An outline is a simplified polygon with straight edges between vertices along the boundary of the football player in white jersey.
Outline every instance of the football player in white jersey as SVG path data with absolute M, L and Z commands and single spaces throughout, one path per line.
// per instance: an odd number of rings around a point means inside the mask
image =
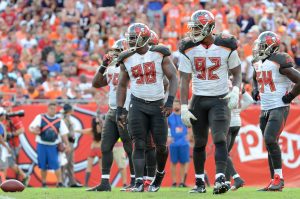
M 260 127 L 263 134 L 265 143 L 268 153 L 268 158 L 271 177 L 270 183 L 265 187 L 258 191 L 280 191 L 284 188 L 284 183 L 282 171 L 282 165 L 281 150 L 278 143 L 278 139 L 284 127 L 289 111 L 289 105 L 292 101 L 300 92 L 300 73 L 294 68 L 295 64 L 291 56 L 286 53 L 279 52 L 280 39 L 274 32 L 267 31 L 260 34 L 254 45 L 253 52 L 254 69 L 253 82 L 254 83 L 253 96 L 254 100 L 259 100 L 260 97 L 261 104 Z M 292 82 L 294 85 L 291 90 Z
M 136 180 L 135 187 L 130 191 L 137 192 L 144 192 L 143 176 L 145 161 L 145 151 L 147 132 L 151 132 L 156 149 L 156 156 L 157 168 L 155 177 L 148 189 L 151 193 L 159 190 L 162 181 L 165 174 L 164 170 L 168 154 L 168 149 L 166 145 L 168 130 L 166 117 L 172 112 L 174 98 L 177 90 L 178 82 L 175 67 L 169 56 L 172 54 L 169 49 L 162 45 L 152 45 L 151 48 L 148 44 L 150 37 L 150 30 L 145 24 L 139 23 L 134 23 L 128 27 L 127 36 L 130 49 L 121 53 L 118 59 L 121 68 L 119 82 L 117 92 L 117 116 L 120 126 L 126 125 L 126 119 L 123 115 L 122 110 L 125 100 L 127 90 L 127 86 L 130 80 L 131 99 L 128 118 L 128 128 L 134 144 L 133 161 L 135 170 Z M 167 101 L 163 102 L 165 97 L 163 80 L 165 75 L 169 81 L 169 93 Z
M 100 67 L 93 80 L 93 87 L 100 88 L 109 85 L 109 110 L 106 115 L 103 129 L 101 149 L 102 153 L 102 170 L 101 183 L 87 191 L 111 191 L 111 187 L 109 181 L 110 175 L 110 171 L 113 161 L 113 155 L 112 151 L 115 144 L 120 137 L 123 142 L 124 149 L 127 154 L 129 161 L 131 177 L 131 184 L 127 187 L 123 187 L 122 191 L 127 189 L 134 185 L 134 170 L 132 160 L 132 142 L 126 128 L 119 128 L 116 121 L 116 111 L 117 107 L 116 96 L 116 92 L 120 70 L 120 68 L 117 64 L 113 64 L 114 61 L 118 56 L 125 48 L 126 44 L 126 39 L 122 39 L 115 42 L 109 54 L 106 54 L 104 57 L 103 63 Z M 123 107 L 125 113 L 127 112 L 125 106 L 128 109 L 130 98 L 130 93 L 126 98 L 126 102 Z
M 242 88 L 242 93 L 238 107 L 231 110 L 231 114 L 230 127 L 227 136 L 227 141 L 228 155 L 226 173 L 225 172 L 226 180 L 226 184 L 228 187 L 228 189 L 234 190 L 238 189 L 244 185 L 244 181 L 239 175 L 235 169 L 235 168 L 231 159 L 230 154 L 229 154 L 235 142 L 235 139 L 239 132 L 242 123 L 241 122 L 240 112 L 244 110 L 248 107 L 253 103 L 253 100 L 251 96 L 243 89 Z M 230 188 L 230 178 L 232 177 L 234 181 L 234 183 Z
M 229 128 L 230 118 L 230 109 L 234 108 L 238 105 L 241 81 L 241 71 L 240 60 L 237 51 L 237 41 L 233 36 L 221 33 L 216 35 L 212 34 L 215 24 L 214 16 L 209 11 L 203 10 L 198 10 L 192 14 L 191 19 L 188 25 L 190 37 L 182 40 L 179 49 L 180 54 L 179 61 L 179 68 L 181 79 L 181 117 L 184 124 L 192 128 L 195 141 L 193 155 L 196 181 L 196 185 L 189 193 L 206 193 L 204 181 L 204 167 L 206 156 L 205 148 L 207 143 L 209 128 L 211 129 L 214 145 L 215 143 L 215 155 L 216 173 L 213 194 L 219 194 L 224 193 L 228 190 L 225 184 L 225 175 L 228 153 L 226 143 L 226 136 Z M 189 83 L 192 78 L 193 98 L 188 109 L 188 99 Z M 232 84 L 234 88 L 229 92 L 228 84 L 228 70 L 233 76 Z

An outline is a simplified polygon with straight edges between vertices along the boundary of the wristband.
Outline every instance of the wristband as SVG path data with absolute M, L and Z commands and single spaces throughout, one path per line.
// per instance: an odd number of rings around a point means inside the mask
M 165 107 L 172 107 L 173 105 L 173 104 L 175 97 L 173 96 L 168 96 L 168 98 L 165 104 Z
M 123 109 L 123 107 L 118 106 L 116 111 L 116 115 L 120 115 L 118 116 L 122 115 Z
M 294 96 L 290 91 L 287 95 L 283 96 L 283 102 L 286 103 L 291 103 L 296 96 Z
M 106 67 L 103 65 L 101 65 L 98 71 L 99 73 L 104 74 L 105 71 L 107 67 Z

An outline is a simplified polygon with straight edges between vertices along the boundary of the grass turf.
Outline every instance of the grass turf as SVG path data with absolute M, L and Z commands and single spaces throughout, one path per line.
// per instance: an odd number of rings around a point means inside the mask
M 86 192 L 85 189 L 77 188 L 49 188 L 45 189 L 41 188 L 26 188 L 23 192 L 19 193 L 6 193 L 0 190 L 0 199 L 95 199 L 151 199 L 155 199 L 153 198 L 162 199 L 194 199 L 198 198 L 205 199 L 219 198 L 226 199 L 270 199 L 295 199 L 299 198 L 300 194 L 300 188 L 285 188 L 283 192 L 257 192 L 255 188 L 242 188 L 237 191 L 233 192 L 231 191 L 225 194 L 219 195 L 213 195 L 210 187 L 206 194 L 188 194 L 189 188 L 163 188 L 156 193 L 140 193 L 120 192 L 119 189 L 115 189 L 111 192 Z

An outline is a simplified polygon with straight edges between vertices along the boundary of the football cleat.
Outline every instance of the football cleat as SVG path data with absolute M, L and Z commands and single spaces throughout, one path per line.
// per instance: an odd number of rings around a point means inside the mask
M 149 187 L 152 181 L 150 180 L 145 180 L 144 183 L 144 189 L 147 190 L 148 190 Z
M 143 180 L 136 180 L 135 185 L 129 190 L 132 192 L 144 192 L 144 185 Z
M 266 187 L 256 190 L 258 191 L 269 191 L 269 187 L 272 183 L 273 179 L 271 179 L 269 183 Z
M 225 181 L 225 183 L 227 190 L 230 190 L 231 186 L 231 185 L 230 181 Z
M 269 187 L 268 186 L 269 191 L 282 191 L 282 190 L 284 187 L 284 180 L 279 178 L 281 177 L 277 174 L 275 174 L 274 177 L 274 179 Z
M 232 187 L 230 188 L 233 192 L 234 191 L 240 188 L 241 186 L 242 188 L 245 183 L 244 180 L 239 177 L 234 179 L 234 183 Z
M 215 181 L 213 192 L 213 194 L 220 194 L 224 193 L 228 191 L 227 188 L 226 184 L 225 183 L 225 177 L 223 176 L 219 176 Z
M 98 185 L 89 189 L 85 190 L 88 191 L 93 191 L 100 192 L 109 191 L 109 192 L 111 191 L 111 187 L 109 183 L 108 179 L 102 179 L 102 182 Z
M 196 178 L 196 185 L 188 192 L 191 193 L 206 193 L 206 191 L 205 184 L 201 178 Z
M 150 185 L 148 189 L 148 192 L 157 192 L 160 188 L 161 184 L 165 174 L 165 172 L 162 173 L 156 172 L 155 178 L 154 179 Z

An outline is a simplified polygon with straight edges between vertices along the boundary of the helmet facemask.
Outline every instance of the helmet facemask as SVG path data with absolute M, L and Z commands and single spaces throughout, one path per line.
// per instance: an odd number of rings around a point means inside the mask
M 150 39 L 150 36 L 145 42 L 144 40 L 141 36 L 141 32 L 137 35 L 133 33 L 133 34 L 128 33 L 124 36 L 126 36 L 127 43 L 128 42 L 130 52 L 131 51 L 135 51 L 139 48 L 141 48 L 148 44 L 148 43 Z
M 203 25 L 192 21 L 188 23 L 189 34 L 188 32 L 190 38 L 191 38 L 194 43 L 200 42 L 201 41 L 210 34 L 211 34 L 214 27 L 214 24 L 209 24 L 208 22 L 204 25 Z
M 254 42 L 254 46 L 252 51 L 253 57 L 253 61 L 257 61 L 266 59 L 268 57 L 273 53 L 278 51 L 279 49 L 279 47 L 274 47 L 275 43 L 272 44 L 268 46 L 266 43 L 263 43 L 257 40 Z

